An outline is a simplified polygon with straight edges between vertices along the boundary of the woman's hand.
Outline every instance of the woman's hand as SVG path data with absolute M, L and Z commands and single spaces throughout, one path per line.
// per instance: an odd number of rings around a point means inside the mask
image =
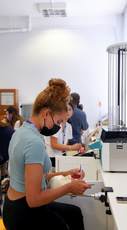
M 73 169 L 68 171 L 66 171 L 66 175 L 71 175 L 71 177 L 79 179 L 83 179 L 85 176 L 85 172 L 82 170 L 80 174 L 80 169 L 78 168 Z
M 71 150 L 75 150 L 79 151 L 81 148 L 81 144 L 79 143 L 75 143 L 77 144 L 71 145 Z
M 71 182 L 70 182 L 72 187 L 71 188 L 71 193 L 75 194 L 76 195 L 82 195 L 85 191 L 86 189 L 90 189 L 91 187 L 92 186 L 88 184 L 83 180 L 75 180 Z

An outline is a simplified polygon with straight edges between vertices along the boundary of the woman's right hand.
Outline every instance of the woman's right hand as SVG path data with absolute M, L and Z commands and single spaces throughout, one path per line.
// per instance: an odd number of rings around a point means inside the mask
M 79 143 L 77 143 L 71 146 L 71 150 L 75 150 L 79 151 L 81 148 L 81 144 Z
M 75 194 L 76 195 L 82 195 L 85 191 L 86 190 L 91 188 L 91 185 L 87 184 L 84 180 L 75 180 L 69 183 L 71 183 L 71 193 Z

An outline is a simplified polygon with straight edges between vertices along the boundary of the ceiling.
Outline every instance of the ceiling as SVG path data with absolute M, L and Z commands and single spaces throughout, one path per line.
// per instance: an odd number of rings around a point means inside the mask
M 13 17 L 22 16 L 43 17 L 42 16 L 39 10 L 39 3 L 50 3 L 52 4 L 56 2 L 66 2 L 67 4 L 67 16 L 70 17 L 76 17 L 93 16 L 97 15 L 98 16 L 122 14 L 123 13 L 127 3 L 127 0 L 66 0 L 64 1 L 58 0 L 57 1 L 51 0 L 5 0 L 0 0 L 0 17 L 5 16 L 9 16 Z
M 34 29 L 47 28 L 65 28 L 65 27 L 69 28 L 86 26 L 91 25 L 99 26 L 103 26 L 107 25 L 116 26 L 116 15 L 122 15 L 127 5 L 127 0 L 55 0 L 39 0 L 41 1 L 35 0 L 0 0 L 0 33 L 25 32 L 29 32 Z M 66 9 L 67 17 L 60 18 L 56 17 L 46 18 L 43 17 L 39 9 L 39 3 L 47 3 L 52 5 L 56 3 L 62 3 L 62 2 L 66 3 Z

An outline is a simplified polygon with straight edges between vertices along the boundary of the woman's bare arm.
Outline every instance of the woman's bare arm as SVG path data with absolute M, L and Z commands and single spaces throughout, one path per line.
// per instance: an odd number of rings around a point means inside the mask
M 57 143 L 57 138 L 56 138 L 52 136 L 50 138 L 51 143 L 51 147 L 52 149 L 61 150 L 61 151 L 64 150 L 70 150 L 70 145 L 66 145 Z
M 65 150 L 79 150 L 81 148 L 81 144 L 80 143 L 76 143 L 73 145 L 66 145 L 57 143 L 57 138 L 56 138 L 52 136 L 50 138 L 51 144 L 51 148 L 58 150 L 62 150 L 60 151 Z
M 39 164 L 29 164 L 25 166 L 25 181 L 26 195 L 26 199 L 29 206 L 30 207 L 38 207 L 44 205 L 45 205 L 55 200 L 60 197 L 65 195 L 69 193 L 73 193 L 79 195 L 80 195 L 88 188 L 90 188 L 91 187 L 87 184 L 86 184 L 84 180 L 76 180 L 62 186 L 58 188 L 45 190 L 41 190 L 42 179 L 43 171 L 43 166 L 42 166 Z

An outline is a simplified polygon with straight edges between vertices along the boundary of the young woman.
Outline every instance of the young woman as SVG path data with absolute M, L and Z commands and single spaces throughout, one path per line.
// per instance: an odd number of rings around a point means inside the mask
M 5 226 L 8 230 L 26 230 L 45 229 L 66 230 L 68 229 L 67 224 L 70 230 L 78 230 L 76 229 L 84 230 L 83 221 L 81 210 L 77 207 L 58 203 L 53 201 L 62 196 L 69 193 L 73 193 L 79 195 L 83 193 L 87 189 L 92 187 L 90 185 L 86 184 L 84 180 L 76 180 L 55 189 L 45 189 L 46 182 L 44 181 L 46 176 L 46 181 L 51 179 L 54 175 L 70 175 L 77 178 L 84 177 L 84 171 L 80 173 L 79 169 L 74 169 L 66 172 L 51 174 L 47 174 L 51 166 L 51 162 L 46 150 L 43 136 L 40 134 L 40 130 L 45 135 L 52 135 L 59 130 L 61 122 L 65 119 L 67 111 L 67 104 L 70 99 L 70 90 L 64 81 L 60 79 L 51 79 L 48 86 L 37 97 L 33 106 L 32 116 L 29 121 L 23 123 L 20 129 L 15 132 L 11 140 L 9 148 L 10 166 L 10 184 L 4 205 L 3 214 L 3 219 Z
M 18 130 L 19 128 L 23 123 L 24 119 L 19 115 L 17 109 L 12 106 L 11 106 L 7 108 L 6 112 L 7 118 L 7 122 L 13 127 L 16 132 L 17 128 Z
M 47 148 L 47 152 L 50 157 L 50 158 L 52 162 L 52 166 L 55 167 L 55 156 L 62 156 L 65 152 L 67 150 L 79 150 L 81 148 L 81 144 L 79 143 L 77 143 L 73 145 L 68 145 L 69 142 L 70 141 L 68 140 L 73 138 L 72 133 L 72 127 L 68 120 L 70 121 L 70 118 L 73 114 L 74 109 L 72 103 L 69 102 L 68 105 L 68 111 L 65 118 L 61 124 L 60 125 L 61 128 L 57 133 L 50 137 L 44 137 L 45 141 L 45 144 Z
M 72 128 L 71 124 L 70 124 L 66 121 L 72 116 L 73 112 L 73 106 L 69 101 L 68 108 L 68 112 L 65 119 L 64 120 L 61 124 L 61 128 L 55 135 L 50 137 L 51 141 L 51 146 L 53 150 L 54 155 L 63 155 L 61 154 L 67 150 L 79 150 L 81 148 L 81 144 L 79 143 L 77 143 L 73 145 L 68 145 L 69 141 L 69 139 L 72 139 L 73 138 L 72 133 Z

